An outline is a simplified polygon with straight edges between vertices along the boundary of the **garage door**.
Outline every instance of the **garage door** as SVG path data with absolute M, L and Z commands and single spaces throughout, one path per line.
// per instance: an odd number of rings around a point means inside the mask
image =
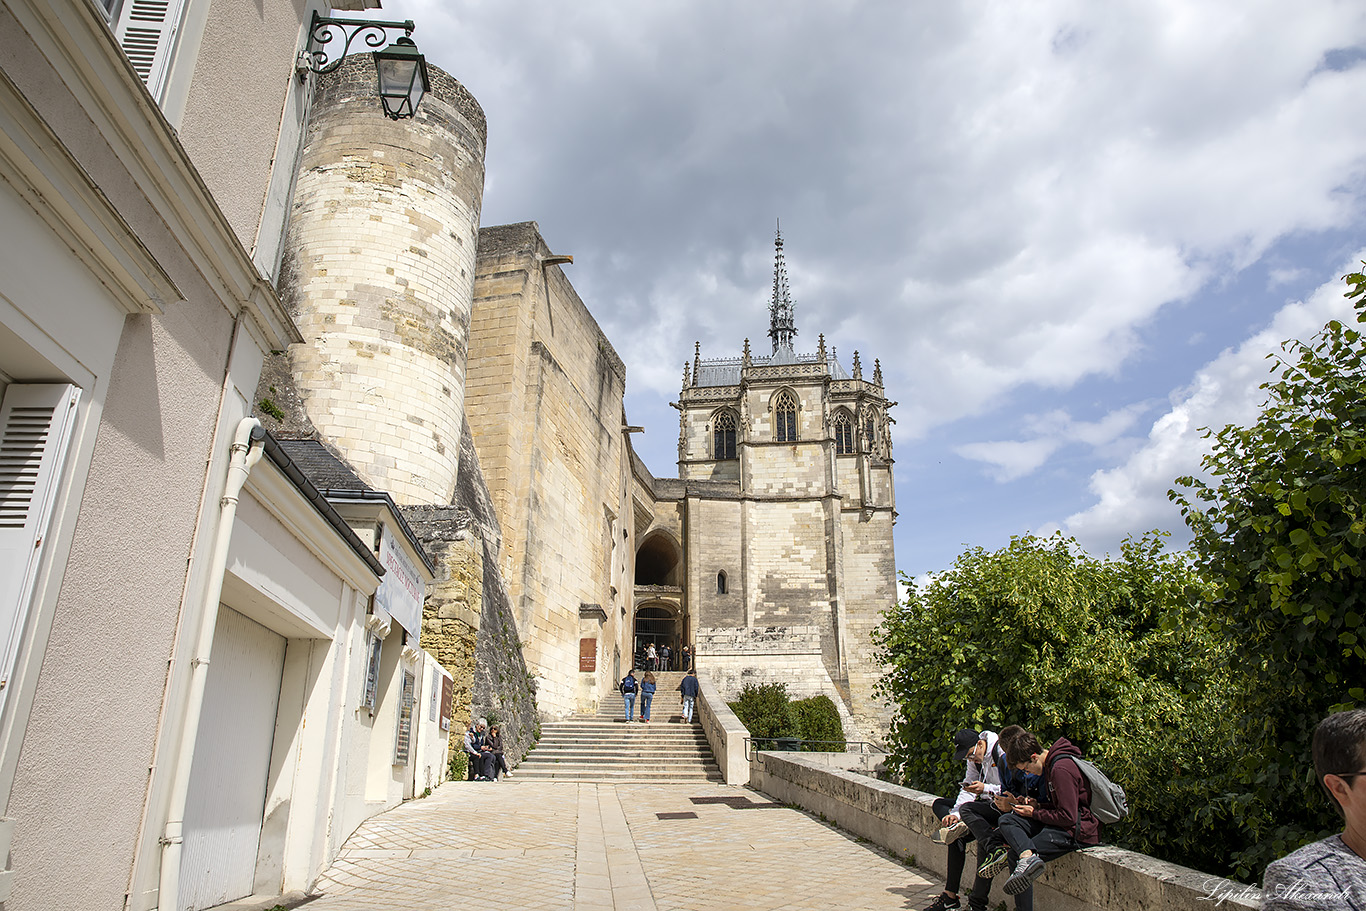
M 285 638 L 223 605 L 219 612 L 186 805 L 181 875 L 181 910 L 207 908 L 251 894 L 262 821 L 286 644 Z

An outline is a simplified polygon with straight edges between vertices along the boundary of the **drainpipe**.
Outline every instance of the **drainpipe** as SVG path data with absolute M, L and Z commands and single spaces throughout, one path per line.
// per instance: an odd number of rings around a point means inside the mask
M 266 432 L 257 419 L 248 416 L 239 423 L 231 446 L 226 488 L 220 503 L 220 512 L 198 633 L 190 662 L 190 680 L 182 731 L 181 748 L 177 751 L 163 838 L 157 906 L 160 911 L 176 911 L 179 906 L 180 869 L 183 843 L 183 824 L 195 744 L 199 726 L 230 540 L 240 493 L 252 468 L 262 457 Z

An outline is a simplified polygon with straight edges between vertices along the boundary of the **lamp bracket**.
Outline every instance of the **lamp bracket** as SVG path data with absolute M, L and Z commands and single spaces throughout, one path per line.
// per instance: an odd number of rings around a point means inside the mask
M 305 78 L 307 72 L 322 74 L 331 72 L 339 66 L 355 41 L 359 39 L 368 47 L 373 49 L 382 47 L 387 43 L 389 30 L 403 30 L 405 36 L 410 37 L 415 27 L 414 20 L 398 21 L 357 20 L 322 17 L 315 10 L 309 29 L 307 43 L 299 58 L 298 71 L 301 79 Z M 328 45 L 338 38 L 338 32 L 343 40 L 340 52 L 333 56 Z

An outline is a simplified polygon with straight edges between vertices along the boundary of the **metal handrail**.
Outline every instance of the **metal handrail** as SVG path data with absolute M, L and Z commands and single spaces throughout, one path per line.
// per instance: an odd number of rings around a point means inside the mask
M 797 745 L 798 751 L 803 745 L 813 744 L 818 745 L 839 744 L 844 746 L 844 750 L 825 752 L 850 752 L 849 747 L 857 747 L 856 752 L 862 755 L 868 753 L 888 754 L 886 749 L 872 742 L 839 740 L 807 740 L 799 738 L 785 737 L 744 737 L 744 747 L 746 761 L 752 761 L 756 753 L 763 749 L 755 747 L 754 743 L 776 743 L 780 741 L 793 743 Z

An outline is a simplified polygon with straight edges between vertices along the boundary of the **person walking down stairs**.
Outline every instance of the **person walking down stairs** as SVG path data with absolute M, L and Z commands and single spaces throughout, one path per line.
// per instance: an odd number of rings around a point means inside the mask
M 635 700 L 638 689 L 638 684 L 632 668 L 621 682 L 619 687 L 623 697 L 625 710 L 625 720 L 629 723 L 634 721 L 634 710 Z

